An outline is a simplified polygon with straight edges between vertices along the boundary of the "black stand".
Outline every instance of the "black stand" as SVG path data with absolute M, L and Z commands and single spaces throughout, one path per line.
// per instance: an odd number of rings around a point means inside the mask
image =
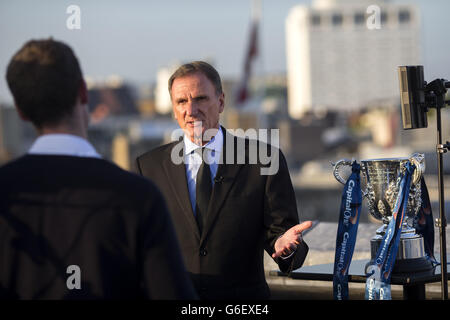
M 444 146 L 442 143 L 441 110 L 445 105 L 445 100 L 446 86 L 450 83 L 443 81 L 441 78 L 433 81 L 426 86 L 426 91 L 434 93 L 428 97 L 433 100 L 431 105 L 436 107 L 437 131 L 437 147 L 436 147 L 438 163 L 438 178 L 439 200 L 439 217 L 436 221 L 436 224 L 440 231 L 441 282 L 441 291 L 443 300 L 448 300 L 448 285 L 447 266 L 446 243 L 446 225 L 444 189 L 443 168 L 443 153 L 447 152 L 450 145 L 447 142 Z
M 419 284 L 417 285 L 404 285 L 403 288 L 403 299 L 406 300 L 425 300 L 426 298 L 426 293 L 425 284 Z

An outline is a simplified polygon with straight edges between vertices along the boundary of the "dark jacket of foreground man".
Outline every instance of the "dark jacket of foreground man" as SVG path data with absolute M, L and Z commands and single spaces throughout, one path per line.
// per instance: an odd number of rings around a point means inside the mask
M 101 159 L 64 156 L 26 155 L 0 168 L 0 298 L 19 299 L 129 299 L 141 298 L 162 299 L 193 299 L 196 295 L 183 265 L 175 235 L 163 198 L 155 186 L 148 180 L 125 171 L 110 162 Z M 73 288 L 77 285 L 74 267 L 79 269 L 79 288 Z

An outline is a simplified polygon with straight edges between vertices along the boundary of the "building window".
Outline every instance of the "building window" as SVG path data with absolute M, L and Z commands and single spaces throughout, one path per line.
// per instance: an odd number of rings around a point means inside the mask
M 380 21 L 382 25 L 385 25 L 388 19 L 388 15 L 384 10 L 382 13 L 381 11 L 380 17 Z
M 342 14 L 333 14 L 332 17 L 332 23 L 334 26 L 338 26 L 342 25 L 343 19 Z
M 317 14 L 315 14 L 310 17 L 310 21 L 311 25 L 315 26 L 319 26 L 321 22 L 321 16 Z
M 408 23 L 410 20 L 410 12 L 406 10 L 400 10 L 398 14 L 398 17 L 399 23 Z
M 365 23 L 365 17 L 364 13 L 360 12 L 356 13 L 355 12 L 354 18 L 354 22 L 356 25 L 360 25 Z

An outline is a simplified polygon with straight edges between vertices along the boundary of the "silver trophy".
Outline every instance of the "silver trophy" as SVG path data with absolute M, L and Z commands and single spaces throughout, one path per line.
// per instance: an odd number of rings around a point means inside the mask
M 390 222 L 399 191 L 400 181 L 407 161 L 411 161 L 416 167 L 412 178 L 407 206 L 406 215 L 402 228 L 399 247 L 393 272 L 400 273 L 427 270 L 431 268 L 431 264 L 426 257 L 423 237 L 417 234 L 414 228 L 411 227 L 413 219 L 421 206 L 421 186 L 420 182 L 425 170 L 425 160 L 423 154 L 415 153 L 409 158 L 389 158 L 361 160 L 361 184 L 362 194 L 368 201 L 368 207 L 370 215 L 376 219 L 382 221 L 383 225 L 377 229 L 376 234 L 371 240 L 371 258 L 374 259 L 380 246 L 387 227 Z M 338 161 L 334 166 L 333 174 L 340 183 L 345 184 L 346 180 L 341 175 L 341 169 L 344 167 L 351 167 L 352 161 L 344 159 Z

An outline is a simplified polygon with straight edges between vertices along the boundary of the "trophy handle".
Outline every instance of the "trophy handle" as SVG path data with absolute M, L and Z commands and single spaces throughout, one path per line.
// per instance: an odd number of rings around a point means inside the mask
M 346 184 L 346 180 L 344 178 L 343 179 L 339 173 L 339 169 L 343 166 L 350 166 L 351 168 L 352 162 L 353 161 L 346 159 L 340 159 L 342 160 L 338 160 L 336 163 L 332 163 L 333 167 L 334 165 L 333 174 L 334 176 L 337 181 L 344 185 Z
M 425 159 L 424 154 L 420 153 L 413 153 L 415 154 L 411 155 L 410 160 L 416 167 L 416 168 L 413 175 L 412 183 L 415 184 L 419 183 L 421 178 L 425 171 Z

